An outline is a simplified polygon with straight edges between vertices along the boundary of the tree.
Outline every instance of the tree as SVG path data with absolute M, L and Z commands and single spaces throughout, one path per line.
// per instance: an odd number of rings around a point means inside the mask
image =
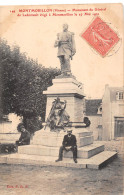
M 37 61 L 27 57 L 25 53 L 21 53 L 19 47 L 15 45 L 11 48 L 8 44 L 6 40 L 0 40 L 0 59 L 1 57 L 0 70 L 1 73 L 0 78 L 0 101 L 2 106 L 1 111 L 3 114 L 16 113 L 16 114 L 24 117 L 25 118 L 29 118 L 41 116 L 44 121 L 45 117 L 45 112 L 46 98 L 43 94 L 43 91 L 47 89 L 48 86 L 52 85 L 52 79 L 56 76 L 60 74 L 60 70 L 59 70 L 55 68 L 46 68 L 37 62 Z

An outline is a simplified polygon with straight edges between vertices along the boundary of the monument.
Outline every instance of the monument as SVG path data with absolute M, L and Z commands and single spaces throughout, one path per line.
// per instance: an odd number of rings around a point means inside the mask
M 64 23 L 63 28 L 63 32 L 57 34 L 57 39 L 54 46 L 58 48 L 58 57 L 60 61 L 61 69 L 61 74 L 52 80 L 53 85 L 47 88 L 47 90 L 42 93 L 47 96 L 46 112 L 45 123 L 44 128 L 39 131 L 35 132 L 31 145 L 23 146 L 18 147 L 18 154 L 14 154 L 6 159 L 6 156 L 1 159 L 1 163 L 5 160 L 10 163 L 34 164 L 58 166 L 62 166 L 80 168 L 91 168 L 98 169 L 109 161 L 116 157 L 117 153 L 115 152 L 104 151 L 104 145 L 100 143 L 93 143 L 93 133 L 86 128 L 87 125 L 84 122 L 86 118 L 84 112 L 85 114 L 84 97 L 85 97 L 83 88 L 83 84 L 77 81 L 75 77 L 71 74 L 71 67 L 70 60 L 76 52 L 74 40 L 74 33 L 68 31 L 68 25 Z M 55 160 L 57 159 L 60 146 L 61 146 L 63 138 L 66 133 L 66 130 L 70 129 L 72 127 L 73 133 L 76 137 L 77 141 L 77 151 L 78 164 L 74 164 L 74 162 L 70 161 L 72 157 L 72 151 L 64 152 L 64 158 L 66 158 L 66 162 L 56 163 Z
M 53 85 L 46 90 L 48 91 L 44 91 L 44 94 L 47 95 L 47 99 L 46 116 L 46 120 L 47 120 L 52 104 L 52 103 L 56 97 L 60 97 L 61 101 L 65 101 L 66 99 L 66 110 L 68 114 L 69 112 L 70 117 L 70 121 L 74 123 L 75 122 L 83 122 L 84 114 L 84 97 L 85 97 L 83 89 L 83 84 L 82 84 L 76 80 L 76 78 L 72 75 L 71 70 L 71 66 L 70 61 L 76 52 L 74 37 L 74 33 L 68 31 L 68 25 L 64 23 L 63 28 L 63 32 L 57 34 L 57 39 L 54 46 L 58 48 L 58 52 L 57 57 L 58 57 L 60 61 L 61 71 L 61 75 L 57 76 L 53 81 Z
M 43 94 L 47 96 L 46 113 L 44 130 L 37 132 L 32 141 L 32 144 L 45 146 L 46 153 L 54 156 L 58 155 L 59 148 L 62 143 L 63 137 L 68 129 L 69 128 L 73 128 L 73 134 L 75 134 L 77 139 L 78 149 L 79 147 L 81 152 L 78 152 L 78 156 L 82 155 L 82 147 L 93 143 L 93 136 L 91 131 L 87 130 L 86 125 L 83 121 L 84 121 L 84 113 L 85 109 L 84 104 L 84 97 L 85 97 L 83 88 L 83 84 L 82 84 L 76 80 L 75 76 L 72 75 L 71 70 L 71 65 L 70 61 L 76 52 L 75 45 L 74 37 L 74 33 L 68 31 L 68 25 L 64 23 L 63 28 L 63 32 L 57 34 L 57 39 L 55 42 L 54 46 L 58 48 L 58 52 L 57 56 L 60 61 L 61 71 L 61 75 L 57 76 L 56 78 L 52 80 L 53 84 L 52 86 L 48 87 L 47 91 L 44 91 Z M 100 151 L 103 150 L 103 146 L 100 146 Z M 67 156 L 68 154 L 64 154 Z M 73 156 L 71 154 L 69 156 Z

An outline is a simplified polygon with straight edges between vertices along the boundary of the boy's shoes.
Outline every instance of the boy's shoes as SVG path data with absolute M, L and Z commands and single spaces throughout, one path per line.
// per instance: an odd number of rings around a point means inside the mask
M 75 163 L 77 163 L 77 159 L 73 159 Z
M 62 159 L 58 159 L 54 162 L 58 162 L 63 160 Z

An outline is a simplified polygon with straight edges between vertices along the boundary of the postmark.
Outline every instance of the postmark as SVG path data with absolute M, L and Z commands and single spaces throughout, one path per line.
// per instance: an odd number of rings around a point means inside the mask
M 119 41 L 120 39 L 116 32 L 105 22 L 99 17 L 97 16 L 84 32 L 81 35 L 81 37 L 85 39 L 89 45 L 93 48 L 103 57 L 105 57 L 115 46 Z

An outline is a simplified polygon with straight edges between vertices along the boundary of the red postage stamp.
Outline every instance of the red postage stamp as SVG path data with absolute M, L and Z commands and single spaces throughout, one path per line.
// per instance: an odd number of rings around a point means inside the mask
M 119 38 L 117 34 L 109 27 L 109 25 L 104 22 L 100 17 L 96 17 L 94 20 L 85 31 L 85 32 L 82 33 L 81 36 L 82 37 L 98 52 L 103 56 L 101 57 L 105 57 L 106 55 L 114 46 L 119 40 Z

